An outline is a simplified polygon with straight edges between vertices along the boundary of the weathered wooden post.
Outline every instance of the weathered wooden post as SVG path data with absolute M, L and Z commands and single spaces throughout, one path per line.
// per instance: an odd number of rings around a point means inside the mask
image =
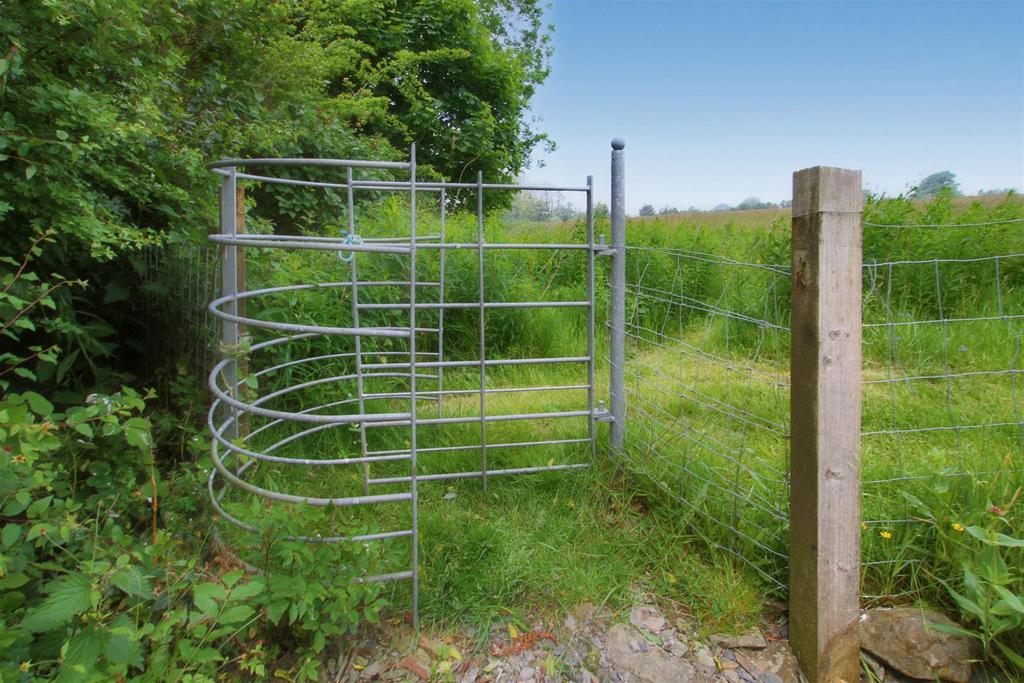
M 862 196 L 860 171 L 816 166 L 794 173 L 792 234 L 790 581 L 790 642 L 810 683 L 856 683 L 859 679 L 860 460 L 859 447 L 861 412 Z

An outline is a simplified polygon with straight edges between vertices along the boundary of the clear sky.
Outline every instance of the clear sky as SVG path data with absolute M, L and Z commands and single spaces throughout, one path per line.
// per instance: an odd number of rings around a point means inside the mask
M 537 152 L 525 177 L 534 183 L 579 185 L 593 173 L 599 201 L 608 201 L 610 138 L 621 135 L 627 143 L 627 211 L 634 214 L 642 204 L 711 207 L 719 203 L 737 204 L 749 195 L 772 201 L 790 198 L 792 171 L 819 164 L 863 169 L 865 186 L 875 192 L 900 193 L 929 173 L 946 169 L 955 172 L 965 194 L 996 187 L 1024 188 L 1024 0 L 939 2 L 929 1 L 812 1 L 553 0 L 546 19 L 554 26 L 552 72 L 533 100 L 532 112 L 559 148 L 551 154 Z

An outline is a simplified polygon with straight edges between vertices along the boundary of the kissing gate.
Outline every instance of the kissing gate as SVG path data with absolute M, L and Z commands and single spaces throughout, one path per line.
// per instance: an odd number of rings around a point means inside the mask
M 286 538 L 321 543 L 370 542 L 409 538 L 410 568 L 363 577 L 368 582 L 411 579 L 413 622 L 418 620 L 418 483 L 479 477 L 485 488 L 490 477 L 585 468 L 594 460 L 596 422 L 611 422 L 610 445 L 614 451 L 623 445 L 624 263 L 623 143 L 615 139 L 612 154 L 612 245 L 595 240 L 592 181 L 581 187 L 541 187 L 484 183 L 481 173 L 475 183 L 419 182 L 414 145 L 408 162 L 319 159 L 254 159 L 217 161 L 209 167 L 221 176 L 220 233 L 209 238 L 222 247 L 222 292 L 208 309 L 221 321 L 223 359 L 212 369 L 208 382 L 215 399 L 209 413 L 213 467 L 207 484 L 213 505 L 222 518 L 249 532 L 261 531 L 252 518 L 269 501 L 334 509 L 408 502 L 410 516 L 366 515 L 357 534 L 290 533 Z M 586 239 L 578 242 L 491 243 L 485 240 L 485 195 L 487 191 L 550 190 L 584 194 L 586 203 Z M 245 232 L 238 180 L 332 193 L 343 207 L 348 227 L 337 237 Z M 585 298 L 536 301 L 501 301 L 487 285 L 487 255 L 504 250 L 547 250 L 586 260 Z M 489 311 L 554 308 L 581 310 L 587 342 L 574 356 L 506 358 L 488 352 L 487 321 Z M 244 249 L 298 250 L 338 273 L 337 281 L 286 283 L 251 290 L 246 284 Z M 598 255 L 612 257 L 611 349 L 610 411 L 595 396 L 595 259 Z M 356 194 L 405 193 L 410 209 L 402 230 L 363 224 L 357 215 Z M 451 241 L 445 207 L 468 197 L 476 201 L 476 240 Z M 446 316 L 476 312 L 476 339 L 454 355 L 445 333 Z M 445 289 L 456 267 L 465 268 L 475 254 L 476 300 L 448 300 Z M 290 314 L 302 297 L 322 297 L 331 319 L 296 322 Z M 538 364 L 561 364 L 570 380 L 557 384 L 540 383 L 527 369 Z M 417 202 L 427 192 L 439 212 L 429 234 L 417 226 Z M 532 439 L 503 439 L 501 426 L 520 421 L 531 423 Z M 501 409 L 502 399 L 530 392 L 533 411 Z M 289 168 L 341 174 L 330 182 L 289 177 Z M 374 170 L 408 172 L 408 181 L 374 179 Z M 459 433 L 472 441 L 452 444 Z M 250 518 L 240 511 L 248 498 Z M 320 486 L 315 495 L 298 489 Z M 534 457 L 529 465 L 517 461 L 518 457 Z

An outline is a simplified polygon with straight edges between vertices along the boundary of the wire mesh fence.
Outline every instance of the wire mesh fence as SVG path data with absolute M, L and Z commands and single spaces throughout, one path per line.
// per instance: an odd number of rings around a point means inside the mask
M 788 500 L 787 478 L 789 313 L 788 306 L 789 268 L 767 263 L 744 262 L 716 253 L 629 244 L 628 249 L 626 334 L 631 343 L 625 369 L 628 422 L 626 464 L 634 473 L 682 506 L 687 523 L 709 544 L 732 554 L 779 590 L 784 589 Z
M 969 506 L 989 506 L 995 488 L 1024 484 L 1024 415 L 1021 408 L 1022 339 L 1024 327 L 1024 218 L 993 221 L 912 225 L 866 222 L 863 305 L 862 530 L 862 587 L 866 600 L 894 600 L 937 587 L 932 564 L 939 525 L 962 530 L 956 515 Z M 790 271 L 787 226 L 777 226 L 762 239 L 739 245 L 724 239 L 706 240 L 716 246 L 697 250 L 662 246 L 671 240 L 637 230 L 629 236 L 626 334 L 631 342 L 626 367 L 628 434 L 624 464 L 641 485 L 672 500 L 691 529 L 710 546 L 728 552 L 763 578 L 767 586 L 780 593 L 786 592 L 789 494 Z
M 149 247 L 132 258 L 137 259 L 135 270 L 139 275 L 139 287 L 146 300 L 146 322 L 144 332 L 146 366 L 144 370 L 148 381 L 163 385 L 172 377 L 194 377 L 198 388 L 215 361 L 217 353 L 218 322 L 208 312 L 207 305 L 219 288 L 220 276 L 220 252 L 215 248 L 190 242 L 172 242 L 162 245 Z M 158 395 L 168 395 L 165 386 L 156 386 Z

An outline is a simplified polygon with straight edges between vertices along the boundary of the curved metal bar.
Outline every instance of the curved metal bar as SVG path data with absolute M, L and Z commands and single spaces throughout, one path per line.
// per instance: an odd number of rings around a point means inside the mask
M 335 251 L 364 252 L 407 255 L 411 252 L 407 246 L 391 246 L 380 244 L 365 244 L 346 241 L 342 238 L 329 238 L 301 237 L 278 235 L 242 234 L 238 236 L 220 235 L 210 235 L 209 240 L 214 243 L 232 246 L 247 246 L 263 248 Z
M 245 168 L 253 166 L 302 166 L 364 168 L 405 170 L 410 168 L 409 162 L 313 158 L 265 158 L 233 159 L 229 158 L 214 161 L 206 164 L 206 168 L 211 170 L 235 168 Z
M 398 530 L 400 531 L 385 532 L 352 536 L 315 536 L 284 534 L 283 539 L 320 543 L 359 542 L 405 537 L 411 535 L 411 530 Z M 207 488 L 212 504 L 219 515 L 236 526 L 252 533 L 259 533 L 263 531 L 258 527 L 244 521 L 228 512 L 221 503 L 227 487 L 223 487 L 218 494 L 214 489 L 214 484 L 218 470 L 212 469 L 207 478 Z M 242 465 L 237 472 L 240 476 L 256 463 L 250 462 Z
M 298 440 L 308 435 L 344 425 L 336 423 L 316 426 L 281 439 L 267 447 L 262 451 L 255 451 L 233 443 L 222 435 L 233 421 L 234 417 L 229 417 L 217 428 L 214 417 L 216 408 L 220 405 L 220 401 L 215 401 L 208 412 L 207 425 L 213 436 L 228 450 L 257 460 L 282 464 L 292 464 L 312 466 L 333 466 L 371 462 L 399 461 L 408 459 L 408 455 L 398 454 L 386 454 L 348 458 L 324 459 L 296 458 L 269 455 L 278 448 Z
M 234 295 L 227 295 L 214 300 L 207 308 L 210 313 L 219 319 L 261 329 L 331 335 L 356 336 L 369 336 L 406 338 L 410 336 L 408 328 L 380 327 L 353 328 L 347 327 L 334 327 L 266 321 L 233 314 L 222 311 L 218 307 L 235 299 Z
M 211 459 L 215 467 L 226 480 L 241 489 L 270 500 L 281 502 L 319 507 L 338 507 L 378 503 L 411 501 L 411 494 L 406 493 L 398 494 L 380 494 L 365 496 L 341 497 L 330 498 L 310 496 L 300 496 L 278 492 L 263 488 L 250 483 L 231 472 L 222 462 L 219 454 L 218 441 L 211 441 Z
M 218 363 L 210 373 L 208 384 L 211 391 L 225 404 L 240 411 L 264 417 L 286 419 L 317 424 L 350 424 L 369 421 L 378 422 L 388 422 L 410 418 L 410 413 L 348 414 L 315 415 L 296 412 L 272 410 L 258 407 L 258 404 L 291 391 L 332 381 L 340 381 L 338 377 L 326 378 L 293 386 L 267 395 L 252 404 L 239 401 L 228 394 L 217 383 L 216 378 L 226 365 L 234 361 L 231 359 L 225 359 Z M 353 375 L 339 377 L 350 379 Z M 383 376 L 398 373 L 382 373 Z

